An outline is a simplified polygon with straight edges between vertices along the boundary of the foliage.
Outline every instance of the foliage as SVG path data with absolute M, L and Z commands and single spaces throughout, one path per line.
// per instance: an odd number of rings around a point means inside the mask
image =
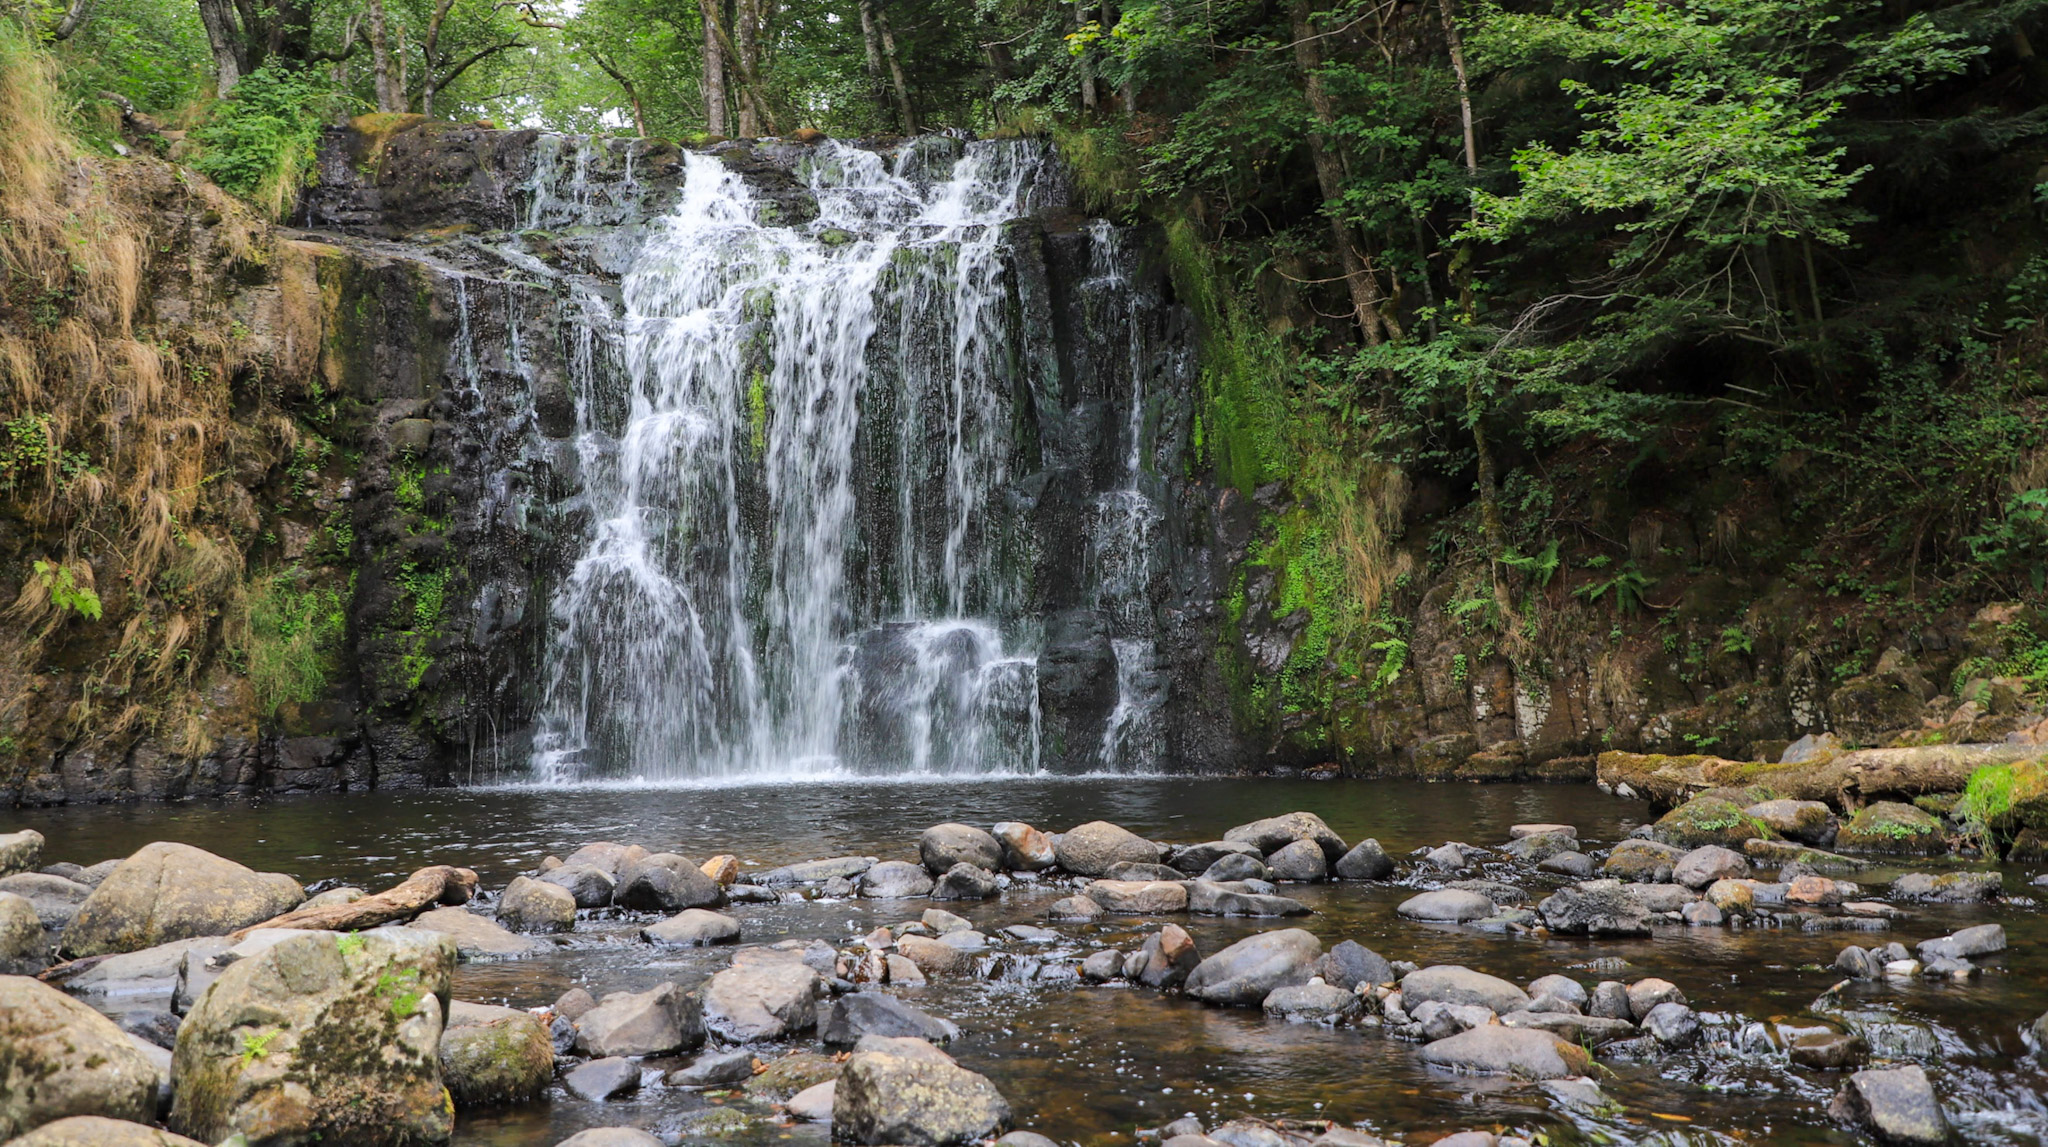
M 301 570 L 285 570 L 252 580 L 246 601 L 246 672 L 260 709 L 273 716 L 284 705 L 309 703 L 323 695 L 336 669 L 345 623 L 341 601 L 333 586 L 311 585 Z
M 33 572 L 52 606 L 60 613 L 72 613 L 89 620 L 98 621 L 102 615 L 102 604 L 97 593 L 91 586 L 79 583 L 70 567 L 38 559 L 33 564 Z
M 312 171 L 316 147 L 332 100 L 329 92 L 310 72 L 294 70 L 283 64 L 268 64 L 240 80 L 231 96 L 220 103 L 193 135 L 202 148 L 193 165 L 232 193 L 248 198 L 273 219 L 282 218 L 295 202 L 299 190 Z

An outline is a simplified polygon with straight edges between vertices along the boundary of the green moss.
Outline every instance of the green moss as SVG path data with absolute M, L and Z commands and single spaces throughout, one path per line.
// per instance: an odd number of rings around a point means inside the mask
M 296 567 L 253 578 L 245 596 L 246 637 L 238 652 L 261 710 L 273 717 L 286 704 L 305 704 L 324 695 L 338 668 L 338 656 L 346 626 L 343 601 L 334 586 L 314 583 L 306 570 Z
M 759 458 L 765 454 L 769 409 L 767 377 L 764 371 L 757 369 L 751 373 L 747 394 L 750 440 L 754 457 Z

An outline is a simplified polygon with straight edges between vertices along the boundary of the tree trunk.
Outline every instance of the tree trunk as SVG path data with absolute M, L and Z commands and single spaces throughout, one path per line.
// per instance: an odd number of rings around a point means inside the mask
M 1604 752 L 1598 758 L 1597 776 L 1600 787 L 1611 792 L 1624 785 L 1659 811 L 1678 806 L 1704 790 L 1727 786 L 1758 785 L 1788 799 L 1822 801 L 1847 814 L 1875 800 L 1963 790 L 1973 772 L 1981 766 L 2037 758 L 2044 752 L 2040 746 L 1986 744 L 1927 746 L 1853 751 L 1797 764 L 1772 765 L 1714 757 Z
M 737 0 L 735 5 L 734 32 L 739 67 L 748 88 L 748 98 L 741 104 L 739 116 L 739 134 L 746 138 L 759 138 L 764 132 L 758 91 L 760 20 L 757 0 Z
M 245 71 L 246 55 L 242 45 L 241 32 L 231 0 L 198 0 L 199 11 L 207 34 L 215 66 L 217 96 L 227 97 Z
M 390 49 L 384 0 L 367 0 L 368 36 L 372 52 L 373 76 L 377 110 L 386 113 L 401 113 L 407 110 L 402 78 L 394 71 Z
M 918 130 L 907 89 L 907 84 L 893 34 L 885 12 L 878 8 L 874 16 L 880 32 L 883 55 L 889 71 L 894 98 L 904 134 L 913 136 Z
M 1452 0 L 1440 0 L 1440 13 L 1447 39 L 1448 51 L 1456 79 L 1462 120 L 1464 154 L 1468 174 L 1476 174 L 1477 168 L 1475 125 L 1462 49 L 1462 38 L 1456 22 Z
M 703 61 L 702 94 L 705 106 L 706 133 L 723 137 L 728 133 L 725 61 L 718 31 L 717 0 L 700 0 L 699 6 L 703 24 Z
M 1342 219 L 1339 204 L 1343 191 L 1342 161 L 1324 135 L 1336 124 L 1333 104 L 1320 78 L 1320 56 L 1306 0 L 1296 0 L 1291 11 L 1295 59 L 1304 87 L 1304 95 L 1321 130 L 1309 131 L 1307 140 L 1337 252 L 1362 336 L 1367 345 L 1377 345 L 1400 333 L 1396 324 L 1380 312 L 1384 298 L 1377 279 L 1355 246 L 1351 229 Z
M 886 89 L 882 51 L 875 6 L 877 0 L 859 0 L 859 9 L 867 67 L 872 95 L 876 102 L 881 122 L 887 123 L 891 114 L 891 105 Z
M 56 26 L 48 33 L 50 40 L 59 41 L 67 39 L 76 32 L 85 20 L 91 0 L 71 0 Z
M 469 901 L 479 881 L 475 871 L 439 864 L 418 870 L 402 883 L 384 891 L 347 904 L 295 910 L 231 934 L 230 939 L 238 941 L 257 928 L 298 928 L 341 931 L 356 931 L 411 919 L 438 905 L 459 905 Z

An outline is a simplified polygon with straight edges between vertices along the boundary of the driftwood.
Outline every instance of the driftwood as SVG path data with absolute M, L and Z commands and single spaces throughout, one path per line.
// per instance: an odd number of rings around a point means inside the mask
M 1853 812 L 1869 801 L 1963 790 L 1974 770 L 1987 765 L 2048 757 L 2048 747 L 2004 744 L 1976 744 L 1857 750 L 1794 764 L 1736 761 L 1712 756 L 1641 754 L 1610 751 L 1599 755 L 1598 782 L 1604 791 L 1633 793 L 1661 809 L 1675 807 L 1699 793 L 1714 788 L 1756 786 L 1788 799 L 1824 801 L 1843 813 Z
M 478 875 L 472 870 L 439 864 L 416 871 L 401 884 L 350 903 L 297 909 L 230 934 L 237 942 L 253 930 L 267 928 L 291 928 L 342 931 L 356 931 L 411 919 L 437 905 L 459 905 L 468 902 L 477 887 Z

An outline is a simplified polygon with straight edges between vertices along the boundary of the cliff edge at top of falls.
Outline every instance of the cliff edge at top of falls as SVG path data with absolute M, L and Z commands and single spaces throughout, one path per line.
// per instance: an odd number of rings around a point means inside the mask
M 134 230 L 138 288 L 126 313 L 84 309 L 46 336 L 89 334 L 111 379 L 146 372 L 177 384 L 145 411 L 166 459 L 139 488 L 164 545 L 156 565 L 138 573 L 128 524 L 109 523 L 76 476 L 100 471 L 133 482 L 134 414 L 83 408 L 36 486 L 17 478 L 0 510 L 0 595 L 42 610 L 6 637 L 0 803 L 33 804 L 250 792 L 420 787 L 525 773 L 555 589 L 592 528 L 576 441 L 581 400 L 623 391 L 601 336 L 647 228 L 681 198 L 689 152 L 655 140 L 569 137 L 384 116 L 329 131 L 291 227 L 269 227 L 193 173 L 153 159 L 87 160 L 63 193 L 75 218 L 115 220 Z M 1114 287 L 1142 298 L 1142 344 L 1109 339 L 1100 311 L 1102 236 L 1083 225 L 1055 163 L 1012 239 L 1021 253 L 1007 303 L 1030 329 L 1016 347 L 1015 471 L 993 504 L 1033 541 L 1016 560 L 1030 619 L 1033 718 L 1045 768 L 1091 772 L 1127 729 L 1130 698 L 1151 706 L 1146 766 L 1169 770 L 1421 776 L 1436 779 L 1587 778 L 1601 748 L 1773 757 L 1792 738 L 1828 729 L 1850 743 L 2033 737 L 2015 688 L 1995 671 L 2044 620 L 2017 606 L 1965 602 L 1900 618 L 1847 615 L 1838 596 L 1761 555 L 1772 536 L 1768 492 L 1744 491 L 1745 545 L 1721 540 L 1732 495 L 1675 462 L 1661 493 L 1601 491 L 1588 512 L 1631 541 L 1631 609 L 1577 570 L 1546 584 L 1522 645 L 1472 622 L 1473 565 L 1432 542 L 1461 527 L 1442 490 L 1372 479 L 1386 589 L 1370 619 L 1331 604 L 1346 575 L 1317 556 L 1349 534 L 1299 475 L 1242 489 L 1215 476 L 1235 430 L 1205 364 L 1186 266 L 1168 267 L 1156 228 L 1130 228 L 1130 273 Z M 802 172 L 830 147 L 764 140 L 704 150 L 746 181 L 767 223 L 805 225 L 819 209 Z M 1092 536 L 1127 485 L 1143 494 L 1140 575 L 1107 603 Z M 888 143 L 890 158 L 950 162 L 964 144 L 941 139 Z M 1824 663 L 1810 633 L 1835 618 L 1860 655 Z M 862 736 L 897 737 L 901 715 L 871 708 L 854 716 Z M 96 612 L 48 604 L 57 585 L 97 587 Z M 117 389 L 80 379 L 81 396 Z

